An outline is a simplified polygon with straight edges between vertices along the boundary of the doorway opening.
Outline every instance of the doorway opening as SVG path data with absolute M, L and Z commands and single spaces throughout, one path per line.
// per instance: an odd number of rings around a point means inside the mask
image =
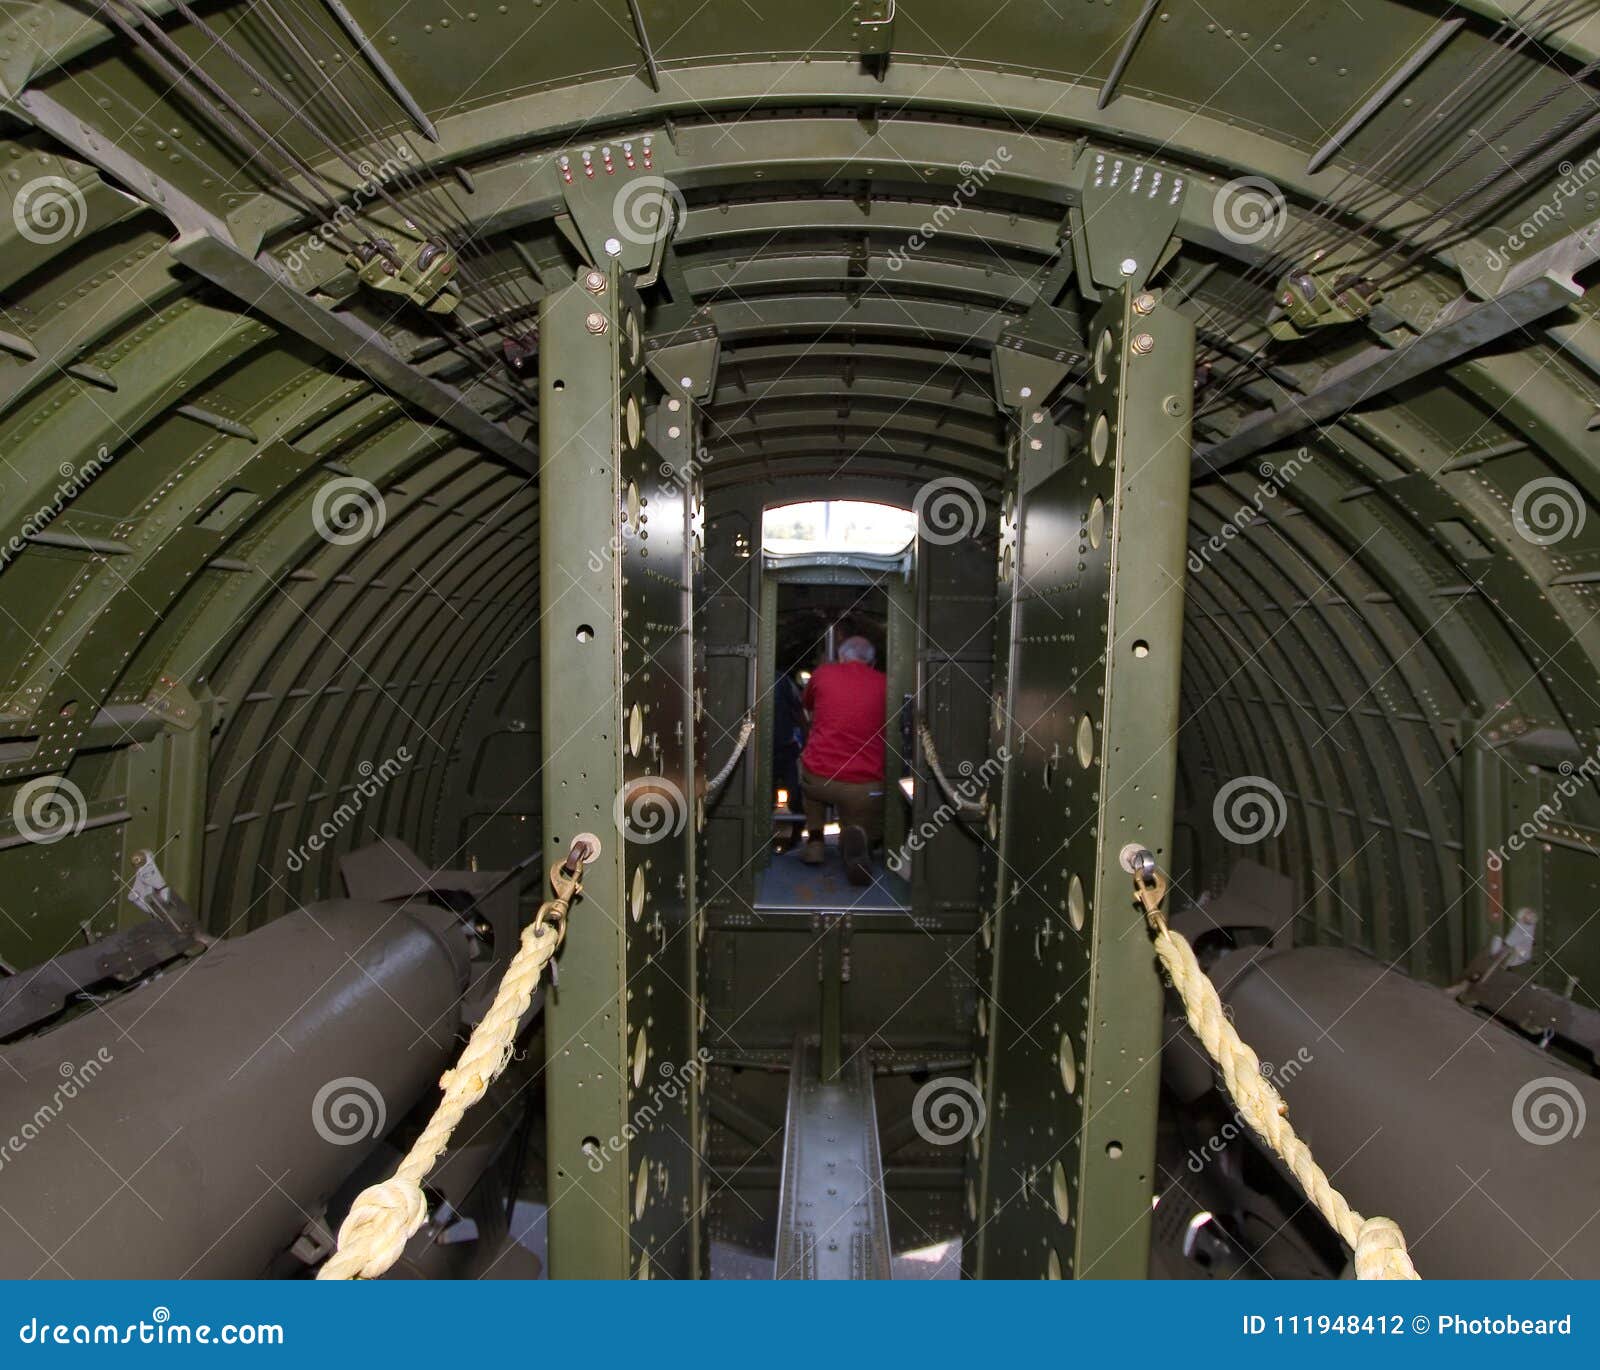
M 761 739 L 764 745 L 758 801 L 771 817 L 754 899 L 756 909 L 822 911 L 844 909 L 898 911 L 910 908 L 911 885 L 885 863 L 906 820 L 901 778 L 906 775 L 911 741 L 904 675 L 911 663 L 895 618 L 910 611 L 911 552 L 893 554 L 822 552 L 764 556 L 763 574 Z
M 890 777 L 897 779 L 905 740 L 891 736 L 900 721 L 889 706 L 888 595 L 882 584 L 840 582 L 833 574 L 816 577 L 794 567 L 776 571 L 771 714 L 770 787 L 772 829 L 765 868 L 757 881 L 757 908 L 820 910 L 850 908 L 892 910 L 909 907 L 909 883 L 886 868 L 884 843 L 891 805 L 900 803 Z M 857 719 L 871 706 L 865 698 L 840 699 L 875 687 L 883 690 L 882 719 L 873 738 L 861 737 Z M 829 715 L 846 706 L 853 716 L 842 721 Z M 853 846 L 864 841 L 864 862 Z

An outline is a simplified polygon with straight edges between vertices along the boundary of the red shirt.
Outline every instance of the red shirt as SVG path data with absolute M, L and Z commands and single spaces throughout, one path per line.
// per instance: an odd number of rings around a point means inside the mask
M 806 770 L 817 777 L 855 783 L 881 781 L 884 775 L 884 737 L 887 679 L 884 673 L 859 661 L 822 664 L 813 671 L 804 692 L 803 705 L 812 715 L 812 727 L 800 760 Z

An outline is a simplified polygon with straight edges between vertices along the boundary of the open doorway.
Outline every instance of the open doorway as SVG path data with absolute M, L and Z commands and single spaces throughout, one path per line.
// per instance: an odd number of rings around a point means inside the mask
M 901 782 L 911 750 L 907 699 L 913 678 L 911 550 L 903 545 L 898 551 L 806 550 L 766 551 L 763 562 L 761 759 L 758 804 L 770 804 L 770 830 L 755 892 L 755 907 L 773 910 L 907 909 L 911 886 L 885 863 L 906 828 L 906 802 Z

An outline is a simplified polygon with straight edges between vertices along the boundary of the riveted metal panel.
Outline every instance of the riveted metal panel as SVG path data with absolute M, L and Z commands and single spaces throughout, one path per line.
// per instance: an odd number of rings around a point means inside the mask
M 979 1268 L 984 1277 L 1138 1277 L 1146 1272 L 1162 988 L 1118 852 L 1134 841 L 1167 861 L 1173 800 L 1192 329 L 1178 314 L 1123 290 L 1111 291 L 1092 328 L 1086 442 L 1022 502 L 1014 656 L 1008 697 L 1012 742 L 1000 859 L 1005 872 L 993 990 Z
M 603 854 L 588 870 L 560 964 L 560 984 L 547 999 L 550 1272 L 557 1277 L 689 1276 L 693 1190 L 689 1097 L 694 1076 L 692 961 L 695 943 L 687 909 L 693 818 L 689 496 L 645 428 L 651 385 L 644 368 L 638 295 L 612 270 L 596 289 L 580 283 L 547 296 L 541 307 L 541 534 L 543 733 L 561 741 L 546 753 L 543 782 L 547 853 L 554 860 L 582 830 L 599 834 Z

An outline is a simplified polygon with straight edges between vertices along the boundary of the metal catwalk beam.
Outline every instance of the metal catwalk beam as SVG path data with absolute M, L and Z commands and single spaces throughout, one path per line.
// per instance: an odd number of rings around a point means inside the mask
M 820 1046 L 815 1040 L 797 1039 L 790 1074 L 774 1278 L 797 1280 L 891 1279 L 891 1250 L 870 1056 L 858 1050 L 834 1082 L 822 1081 Z

